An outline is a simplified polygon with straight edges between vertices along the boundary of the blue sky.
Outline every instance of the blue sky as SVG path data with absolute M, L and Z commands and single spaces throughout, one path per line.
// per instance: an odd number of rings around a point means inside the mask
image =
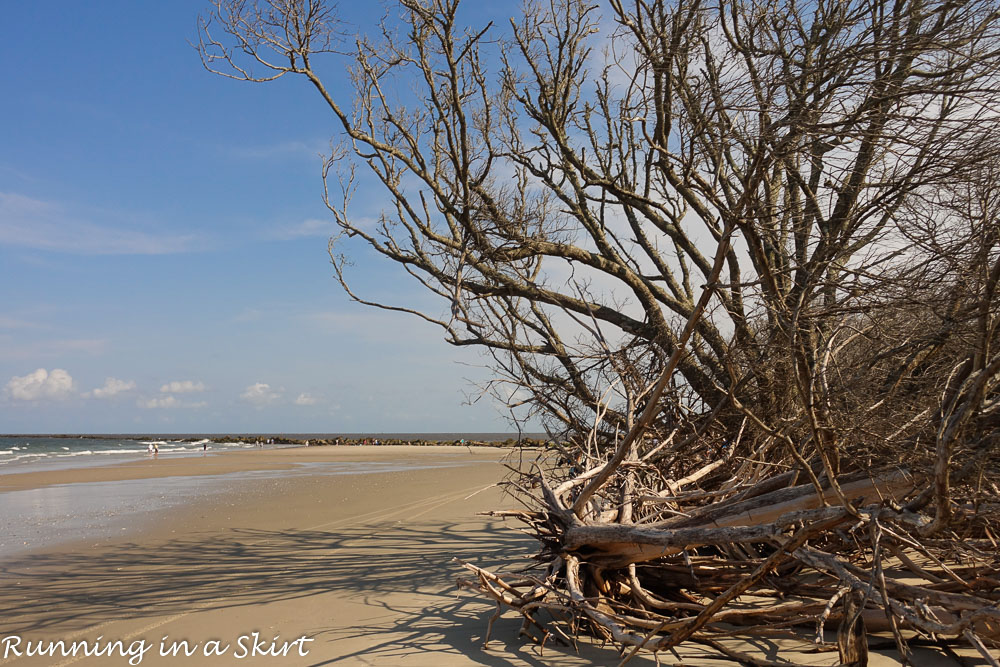
M 207 0 L 8 3 L 0 32 L 0 84 L 5 100 L 0 111 L 0 347 L 0 432 L 220 432 L 507 431 L 506 421 L 489 398 L 464 406 L 472 382 L 487 379 L 479 354 L 446 346 L 436 328 L 404 315 L 374 311 L 352 303 L 333 280 L 326 243 L 334 228 L 321 200 L 320 157 L 337 128 L 305 81 L 289 79 L 266 85 L 239 83 L 208 74 L 188 41 L 196 40 L 196 17 L 207 8 Z M 402 300 L 425 298 L 392 268 L 360 254 L 352 276 L 362 293 L 397 293 Z M 378 4 L 342 3 L 344 19 L 358 26 L 373 25 L 384 9 Z

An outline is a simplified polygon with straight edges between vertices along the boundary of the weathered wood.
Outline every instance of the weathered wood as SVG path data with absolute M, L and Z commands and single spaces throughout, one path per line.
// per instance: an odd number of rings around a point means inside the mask
M 643 562 L 678 553 L 687 548 L 706 545 L 724 545 L 743 542 L 763 542 L 772 541 L 786 529 L 799 522 L 809 521 L 846 520 L 849 515 L 843 508 L 829 507 L 817 509 L 791 512 L 779 517 L 771 523 L 749 526 L 686 528 L 668 530 L 620 524 L 578 525 L 568 528 L 563 537 L 563 545 L 566 551 L 578 553 L 589 561 L 607 567 L 625 567 L 632 563 Z
M 728 506 L 724 504 L 702 512 L 693 512 L 691 517 L 666 520 L 657 526 L 679 528 L 694 526 L 726 526 L 755 525 L 772 521 L 783 514 L 798 510 L 811 509 L 835 502 L 836 495 L 832 488 L 826 488 L 822 500 L 810 483 L 772 492 Z M 901 468 L 884 471 L 874 476 L 851 475 L 840 481 L 840 488 L 849 499 L 858 500 L 856 504 L 863 505 L 889 500 L 899 501 L 917 484 L 917 480 L 906 470 Z
M 843 615 L 837 635 L 837 641 L 840 664 L 849 667 L 868 667 L 868 649 L 867 636 L 863 614 L 863 598 L 860 593 L 853 591 L 843 597 Z

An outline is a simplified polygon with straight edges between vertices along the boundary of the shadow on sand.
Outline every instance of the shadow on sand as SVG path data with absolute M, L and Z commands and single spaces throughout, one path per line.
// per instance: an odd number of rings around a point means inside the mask
M 458 594 L 454 579 L 462 570 L 451 560 L 456 556 L 491 566 L 525 562 L 518 556 L 534 549 L 533 541 L 497 523 L 376 523 L 339 530 L 231 530 L 210 535 L 191 534 L 159 542 L 125 542 L 99 552 L 59 550 L 25 556 L 0 563 L 0 633 L 39 636 L 77 632 L 108 622 L 294 601 L 332 594 L 338 599 L 353 598 L 372 610 L 379 623 L 347 627 L 319 617 L 310 618 L 310 636 L 322 643 L 364 639 L 364 650 L 349 649 L 311 664 L 391 664 L 413 651 L 460 654 L 472 664 L 507 666 L 515 654 L 519 664 L 546 664 L 537 647 L 522 642 L 516 635 L 521 623 L 515 615 L 496 623 L 490 650 L 482 651 L 482 638 L 494 606 L 468 593 Z M 542 655 L 561 654 L 561 664 L 616 663 L 617 652 L 585 644 L 579 657 L 573 647 L 547 646 Z

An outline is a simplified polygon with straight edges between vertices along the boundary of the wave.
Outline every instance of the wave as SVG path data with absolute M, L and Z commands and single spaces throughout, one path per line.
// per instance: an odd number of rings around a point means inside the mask
M 237 439 L 225 442 L 215 442 L 210 438 L 192 436 L 200 439 L 184 440 L 167 436 L 148 436 L 148 440 L 125 438 L 92 438 L 80 440 L 41 438 L 29 443 L 15 438 L 0 438 L 0 475 L 16 472 L 19 466 L 48 467 L 52 469 L 78 468 L 94 465 L 107 465 L 109 461 L 140 461 L 146 459 L 150 448 L 155 447 L 162 458 L 170 459 L 203 455 L 203 449 L 210 449 L 216 452 L 254 447 L 254 442 Z
M 33 458 L 35 459 L 42 458 L 46 455 L 42 454 L 25 453 L 25 454 L 16 455 L 9 458 L 5 458 L 2 462 L 7 463 L 27 458 Z

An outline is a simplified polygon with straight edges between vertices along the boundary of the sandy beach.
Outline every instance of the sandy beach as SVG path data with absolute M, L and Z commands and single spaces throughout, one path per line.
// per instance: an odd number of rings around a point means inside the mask
M 0 562 L 0 641 L 13 635 L 25 641 L 85 640 L 98 647 L 120 639 L 126 651 L 148 645 L 140 664 L 224 665 L 229 664 L 313 665 L 334 664 L 420 665 L 465 664 L 538 664 L 538 650 L 517 641 L 517 618 L 497 623 L 491 651 L 479 648 L 493 606 L 455 588 L 455 556 L 493 565 L 532 549 L 531 541 L 475 513 L 509 504 L 492 485 L 502 476 L 501 450 L 446 447 L 315 447 L 226 453 L 222 455 L 0 477 L 1 491 L 21 491 L 56 485 L 144 480 L 158 490 L 170 489 L 172 480 L 209 475 L 225 487 L 190 503 L 159 510 L 114 535 L 34 549 Z M 136 654 L 83 658 L 17 657 L 0 642 L 0 665 L 126 665 Z M 616 653 L 595 648 L 578 657 L 571 652 L 546 650 L 544 658 L 562 656 L 557 664 L 584 664 L 614 660 Z M 279 646 L 305 636 L 312 641 L 292 645 L 284 656 L 252 656 L 254 643 L 265 640 L 269 651 L 276 635 Z M 192 656 L 158 656 L 163 637 L 200 646 Z M 355 463 L 382 465 L 384 470 L 336 473 L 338 466 Z M 202 654 L 212 639 L 231 646 L 223 656 Z
M 139 483 L 161 495 L 180 488 L 190 495 L 136 515 L 108 518 L 115 530 L 66 542 L 32 545 L 0 560 L 0 665 L 351 665 L 562 665 L 617 664 L 618 653 L 586 640 L 579 650 L 551 645 L 542 650 L 518 639 L 519 618 L 507 615 L 496 623 L 489 650 L 482 650 L 483 635 L 494 606 L 455 588 L 456 556 L 482 565 L 512 567 L 535 548 L 532 540 L 476 512 L 512 505 L 493 484 L 501 478 L 503 450 L 449 447 L 317 447 L 237 452 L 165 461 L 148 460 L 124 465 L 0 476 L 0 508 L 5 494 L 56 489 L 81 499 L 119 483 Z M 27 643 L 85 641 L 92 649 L 111 650 L 111 657 L 17 657 Z M 681 654 L 685 665 L 721 665 L 727 662 L 695 650 Z M 796 655 L 800 664 L 835 664 L 835 652 Z M 960 665 L 929 651 L 921 655 L 921 665 Z M 760 656 L 775 656 L 771 639 L 753 642 Z M 873 654 L 873 665 L 895 664 L 888 654 Z M 653 660 L 644 656 L 629 664 L 653 665 Z M 664 664 L 682 663 L 678 658 L 663 656 Z

